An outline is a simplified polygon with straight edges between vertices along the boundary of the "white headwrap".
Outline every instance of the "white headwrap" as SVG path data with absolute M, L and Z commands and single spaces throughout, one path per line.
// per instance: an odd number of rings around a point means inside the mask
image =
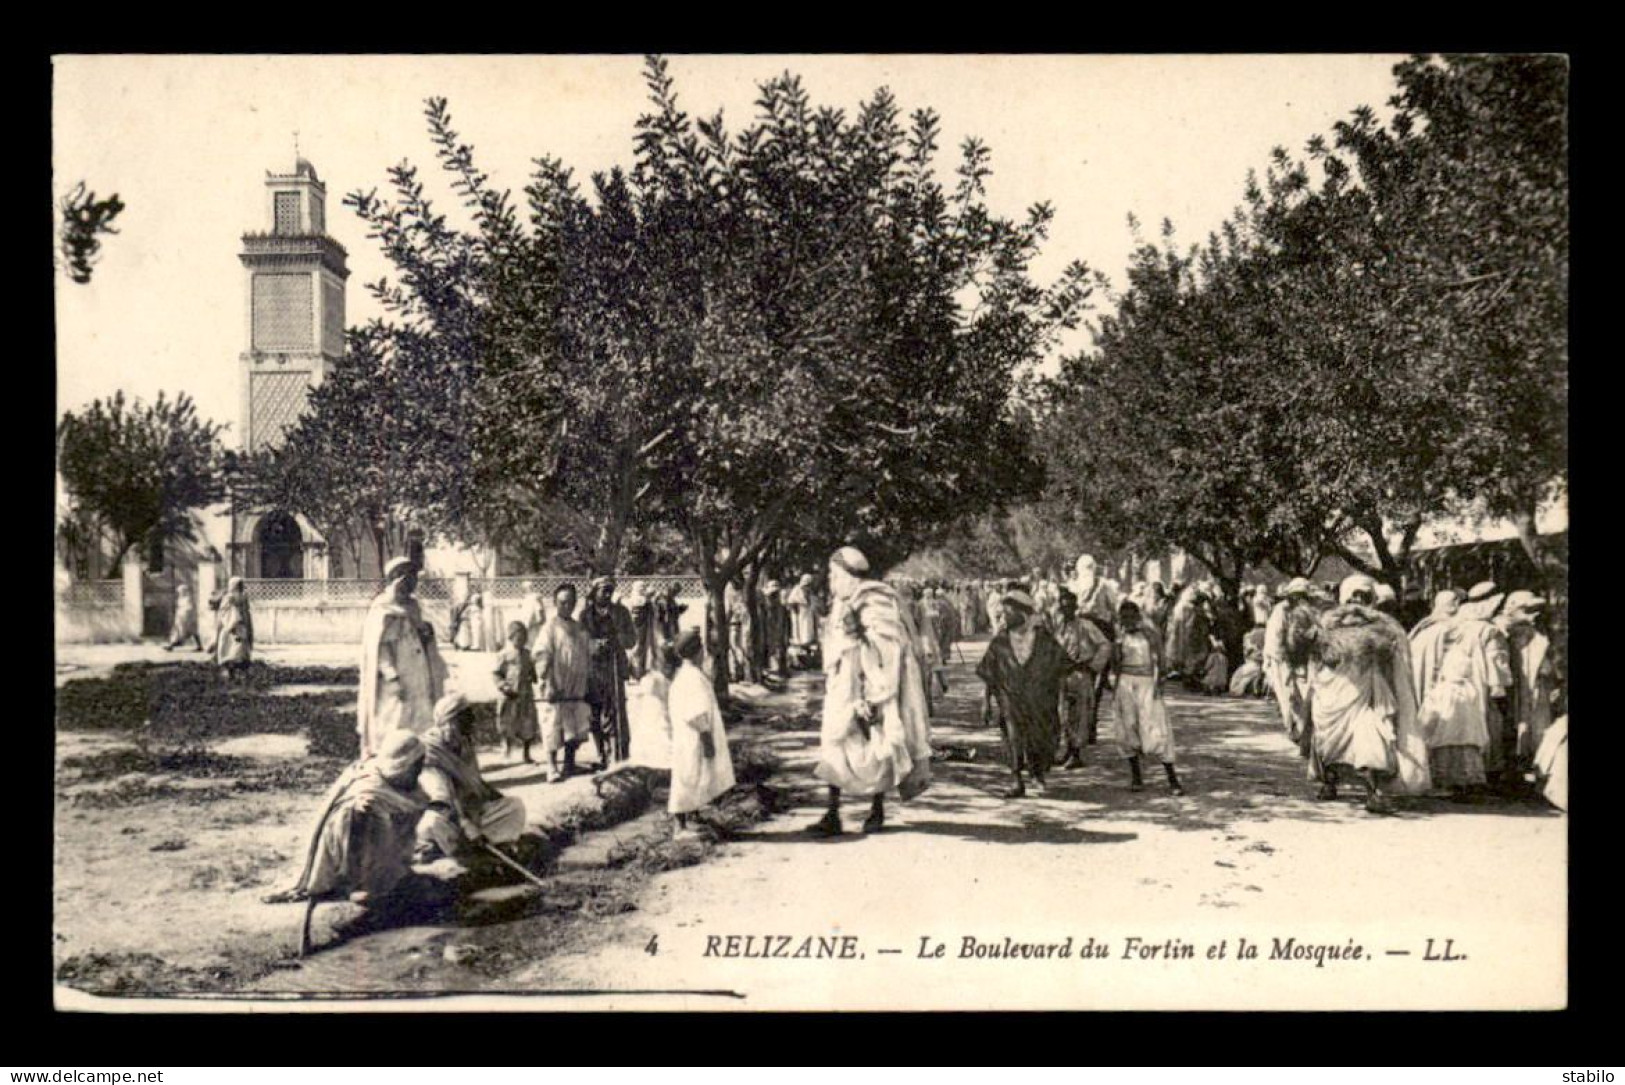
M 388 734 L 373 759 L 382 775 L 388 778 L 400 777 L 423 761 L 425 754 L 424 746 L 416 734 L 406 729 L 397 729 Z
M 1339 604 L 1346 604 L 1350 602 L 1353 596 L 1362 592 L 1375 594 L 1376 583 L 1371 577 L 1361 574 L 1354 574 L 1344 578 L 1339 587 L 1338 600 Z
M 462 692 L 451 692 L 442 697 L 434 706 L 434 721 L 436 725 L 442 725 L 454 719 L 456 715 L 469 707 L 470 703 Z
M 861 577 L 865 576 L 870 570 L 869 562 L 863 553 L 855 547 L 845 546 L 836 551 L 830 559 L 831 563 L 836 565 L 854 576 Z

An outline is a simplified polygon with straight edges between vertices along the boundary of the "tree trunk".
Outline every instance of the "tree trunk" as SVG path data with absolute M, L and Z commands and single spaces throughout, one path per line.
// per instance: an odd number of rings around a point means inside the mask
M 1539 578 L 1539 585 L 1543 594 L 1548 593 L 1560 579 L 1566 579 L 1566 571 L 1561 562 L 1541 538 L 1538 531 L 1535 507 L 1532 501 L 1527 508 L 1512 518 L 1521 545 L 1536 571 Z
M 702 576 L 708 599 L 708 611 L 705 621 L 710 627 L 707 631 L 707 640 L 712 652 L 712 676 L 713 688 L 720 705 L 728 703 L 730 679 L 729 666 L 729 625 L 725 598 L 726 580 L 713 572 Z
M 380 576 L 383 567 L 389 560 L 387 531 L 376 519 L 369 519 L 366 524 L 374 545 L 380 568 Z
M 745 654 L 748 677 L 752 683 L 762 684 L 766 654 L 762 600 L 758 592 L 758 585 L 762 567 L 761 559 L 757 559 L 749 566 L 745 581 L 744 599 L 747 616 Z
M 135 544 L 136 539 L 127 538 L 121 541 L 118 548 L 109 563 L 109 568 L 116 571 L 120 569 L 120 565 L 124 556 Z

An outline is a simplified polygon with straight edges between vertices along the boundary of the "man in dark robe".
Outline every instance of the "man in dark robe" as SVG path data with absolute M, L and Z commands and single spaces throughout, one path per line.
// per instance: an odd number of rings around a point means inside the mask
M 1087 724 L 1094 714 L 1095 677 L 1108 667 L 1112 652 L 1112 641 L 1093 621 L 1078 615 L 1076 595 L 1063 586 L 1058 593 L 1058 616 L 1055 635 L 1077 669 L 1063 681 L 1061 714 L 1066 748 L 1062 769 L 1083 768 L 1082 747 L 1087 744 Z
M 1064 678 L 1077 668 L 1068 653 L 1049 631 L 1038 626 L 1034 619 L 1038 604 L 1028 592 L 1016 588 L 1003 594 L 1003 629 L 993 638 L 976 671 L 985 684 L 984 719 L 990 717 L 995 701 L 1002 715 L 1004 732 L 1015 781 L 1005 798 L 1020 798 L 1026 795 L 1023 770 L 1032 776 L 1035 792 L 1042 795 L 1047 773 L 1054 761 L 1061 729 L 1059 709 Z
M 636 646 L 637 634 L 627 607 L 613 601 L 615 582 L 612 577 L 603 576 L 593 580 L 588 602 L 580 623 L 589 640 L 592 659 L 586 700 L 591 714 L 590 729 L 598 750 L 610 752 L 607 760 L 624 761 L 629 757 L 629 724 L 627 716 L 625 687 L 629 672 L 628 651 Z
M 789 613 L 783 604 L 781 586 L 777 580 L 768 580 L 760 597 L 763 626 L 763 643 L 768 665 L 783 677 L 788 677 L 788 650 L 790 635 Z
M 661 640 L 674 644 L 681 631 L 679 618 L 688 606 L 677 601 L 680 585 L 675 580 L 666 585 L 665 591 L 654 599 L 655 621 Z

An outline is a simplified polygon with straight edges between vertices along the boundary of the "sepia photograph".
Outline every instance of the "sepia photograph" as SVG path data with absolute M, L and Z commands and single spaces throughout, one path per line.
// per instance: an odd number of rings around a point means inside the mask
M 1570 1005 L 1568 758 L 1569 57 L 1550 54 L 60 54 L 51 59 L 55 431 L 51 983 L 56 1010 L 86 1013 L 568 1011 L 1552 1011 Z

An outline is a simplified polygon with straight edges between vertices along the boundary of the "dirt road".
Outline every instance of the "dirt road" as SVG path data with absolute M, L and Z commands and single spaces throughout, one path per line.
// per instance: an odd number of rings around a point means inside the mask
M 819 814 L 823 791 L 812 777 L 821 677 L 800 674 L 782 694 L 755 693 L 749 739 L 784 759 L 776 784 L 793 792 L 797 806 L 713 851 L 703 864 L 626 882 L 587 871 L 545 896 L 543 912 L 474 929 L 414 928 L 366 935 L 298 970 L 249 982 L 258 991 L 513 992 L 521 1009 L 1539 1008 L 1562 1005 L 1566 970 L 1566 819 L 1536 802 L 1469 807 L 1414 800 L 1396 818 L 1371 818 L 1354 799 L 1318 804 L 1268 702 L 1169 694 L 1186 796 L 1171 797 L 1154 771 L 1144 793 L 1129 792 L 1126 768 L 1109 742 L 1110 702 L 1085 769 L 1054 774 L 1046 796 L 1007 802 L 997 734 L 978 725 L 977 644 L 966 643 L 933 726 L 935 743 L 975 751 L 975 760 L 938 762 L 933 787 L 912 804 L 891 804 L 886 832 L 820 841 L 803 831 Z M 309 806 L 333 770 L 292 734 L 249 734 L 216 742 L 212 753 L 253 788 L 214 776 L 159 778 L 118 768 L 127 739 L 87 731 L 59 735 L 59 764 L 102 765 L 99 781 L 69 773 L 57 818 L 57 952 L 90 974 L 130 974 L 133 987 L 244 990 L 232 977 L 260 974 L 266 961 L 288 954 L 293 911 L 258 902 L 297 856 Z M 588 783 L 548 787 L 532 767 L 486 763 L 494 781 L 542 809 Z M 343 720 L 353 715 L 353 689 L 312 690 L 282 689 Z M 488 681 L 485 658 L 452 656 L 466 689 Z M 64 658 L 80 678 L 123 660 Z M 662 815 L 653 812 L 628 832 L 663 832 Z M 846 823 L 856 831 L 865 804 L 849 802 Z M 279 667 L 339 661 L 289 656 Z M 633 738 L 646 756 L 659 744 Z
M 977 725 L 979 686 L 971 674 L 980 646 L 965 644 L 970 662 L 954 667 L 951 693 L 934 724 L 934 741 L 976 749 L 975 761 L 938 763 L 934 786 L 911 805 L 893 804 L 889 828 L 875 837 L 856 834 L 864 804 L 848 803 L 846 836 L 826 841 L 805 834 L 822 797 L 811 777 L 817 734 L 802 729 L 775 737 L 789 779 L 806 784 L 797 811 L 770 821 L 711 863 L 657 877 L 635 911 L 619 917 L 598 943 L 513 977 L 515 986 L 632 991 L 707 990 L 743 995 L 596 995 L 592 1004 L 625 1008 L 789 1009 L 1526 1008 L 1561 1006 L 1566 983 L 1566 821 L 1536 803 L 1465 806 L 1414 800 L 1395 818 L 1372 818 L 1354 799 L 1317 803 L 1268 702 L 1169 694 L 1186 797 L 1171 797 L 1153 772 L 1143 793 L 1128 792 L 1126 767 L 1108 741 L 1110 704 L 1087 768 L 1055 774 L 1045 797 L 1007 802 L 996 734 Z M 803 692 L 816 696 L 816 679 L 802 678 Z

